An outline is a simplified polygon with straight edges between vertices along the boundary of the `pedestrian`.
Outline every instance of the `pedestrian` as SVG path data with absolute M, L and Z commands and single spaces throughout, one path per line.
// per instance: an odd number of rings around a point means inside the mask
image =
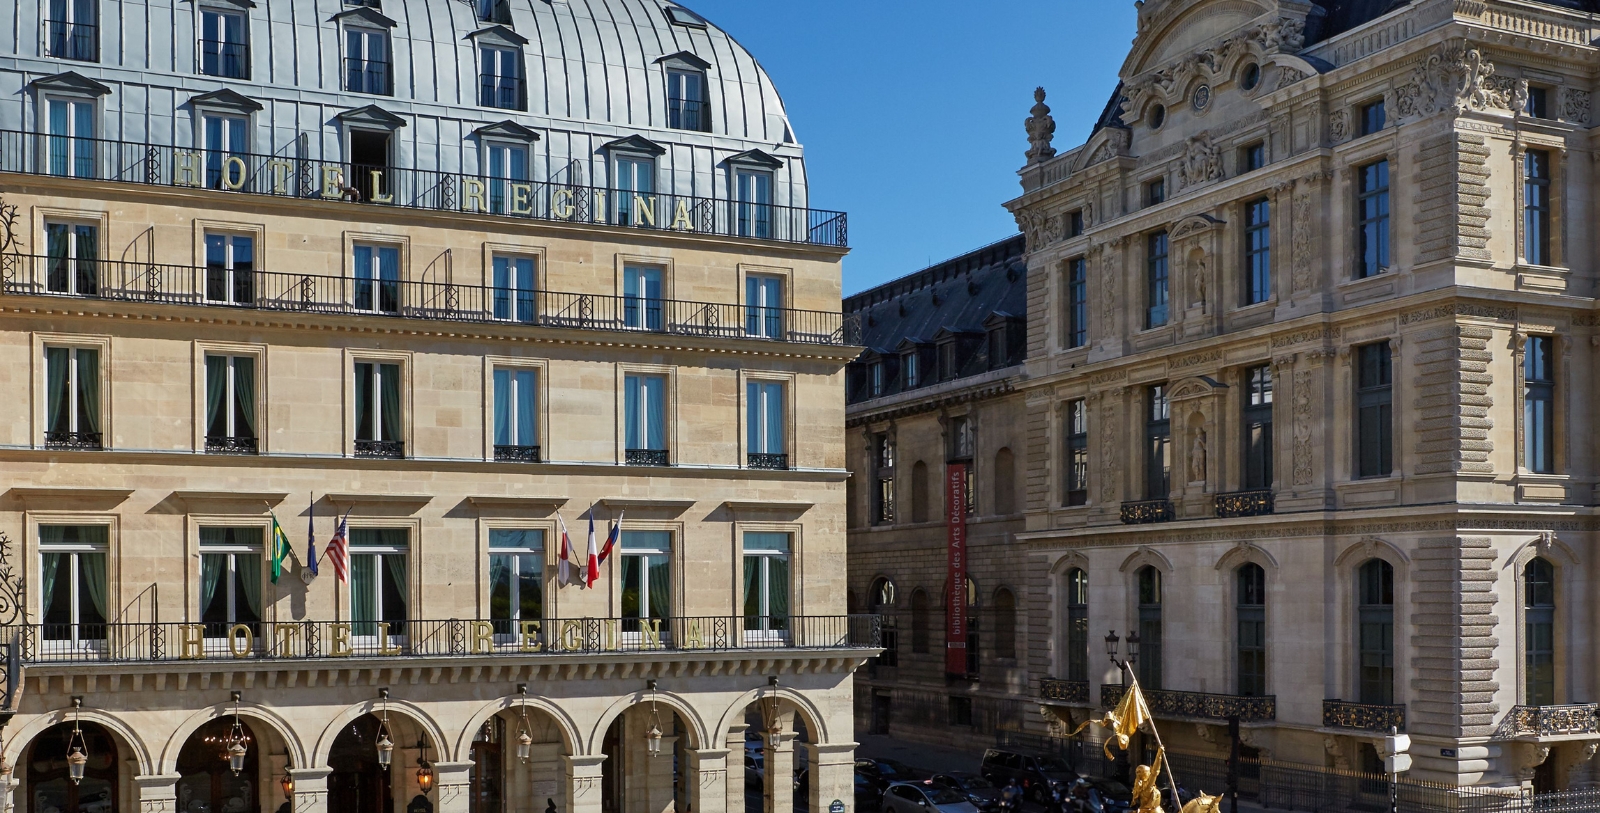
M 559 813 L 556 805 L 552 798 L 547 798 L 547 807 L 544 813 Z

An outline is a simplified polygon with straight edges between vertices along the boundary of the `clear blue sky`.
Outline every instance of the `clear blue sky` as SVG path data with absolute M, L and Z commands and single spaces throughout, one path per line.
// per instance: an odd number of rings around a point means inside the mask
M 844 293 L 854 293 L 1016 233 L 1014 219 L 1000 205 L 1020 193 L 1017 176 L 1027 145 L 1024 125 L 1036 86 L 1045 85 L 1057 124 L 1057 150 L 1081 144 L 1110 95 L 1136 28 L 1133 0 L 682 0 L 749 48 L 774 78 L 808 158 L 812 206 L 849 212 L 852 251 L 844 264 Z

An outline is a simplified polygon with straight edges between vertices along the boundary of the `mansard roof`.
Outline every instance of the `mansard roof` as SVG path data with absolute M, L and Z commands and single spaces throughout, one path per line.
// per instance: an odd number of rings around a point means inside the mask
M 908 349 L 907 342 L 925 345 L 942 332 L 962 334 L 985 330 L 985 321 L 997 311 L 1013 314 L 1027 313 L 1025 239 L 1019 234 L 847 298 L 843 304 L 845 313 L 860 315 L 865 346 L 883 349 Z

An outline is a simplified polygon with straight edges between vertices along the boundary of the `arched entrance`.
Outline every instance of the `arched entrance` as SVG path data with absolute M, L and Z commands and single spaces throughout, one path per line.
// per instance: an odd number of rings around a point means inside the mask
M 329 756 L 329 765 L 332 771 L 328 779 L 328 810 L 343 813 L 394 813 L 396 807 L 393 802 L 390 771 L 379 764 L 377 744 L 380 725 L 378 716 L 367 714 L 346 725 L 334 741 Z M 391 740 L 396 741 L 391 720 Z
M 517 698 L 508 698 L 475 719 L 463 742 L 471 762 L 468 813 L 542 813 L 552 801 L 558 810 L 569 810 L 564 756 L 572 756 L 567 728 L 548 710 L 530 702 L 519 702 Z
M 690 745 L 689 727 L 668 704 L 645 701 L 629 708 L 615 719 L 607 730 L 601 748 L 606 757 L 602 765 L 602 813 L 669 813 L 688 809 L 688 787 L 685 781 L 688 764 L 686 750 Z M 654 726 L 661 734 L 658 754 L 651 756 L 648 733 Z
M 103 726 L 90 722 L 77 723 L 82 732 L 81 746 L 87 759 L 83 780 L 75 785 L 69 778 L 67 757 L 73 740 L 74 722 L 64 722 L 46 730 L 30 744 L 27 755 L 27 802 L 29 810 L 59 813 L 115 813 L 122 810 L 118 782 L 119 751 L 112 735 Z
M 212 720 L 190 735 L 179 754 L 177 768 L 181 778 L 176 786 L 178 813 L 260 813 L 262 779 L 260 757 L 262 746 L 247 723 L 239 723 L 246 751 L 243 768 L 237 775 L 230 769 L 227 752 L 232 740 L 234 717 L 228 716 Z

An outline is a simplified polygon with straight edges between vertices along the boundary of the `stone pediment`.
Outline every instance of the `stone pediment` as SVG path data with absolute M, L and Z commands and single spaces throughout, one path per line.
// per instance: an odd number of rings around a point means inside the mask
M 1175 401 L 1203 397 L 1215 394 L 1227 389 L 1227 385 L 1223 384 L 1208 376 L 1197 376 L 1185 379 L 1174 385 L 1168 395 L 1169 401 Z
M 1179 240 L 1209 231 L 1217 226 L 1225 225 L 1225 221 L 1220 220 L 1209 215 L 1201 214 L 1188 217 L 1180 221 L 1172 231 L 1172 240 Z

